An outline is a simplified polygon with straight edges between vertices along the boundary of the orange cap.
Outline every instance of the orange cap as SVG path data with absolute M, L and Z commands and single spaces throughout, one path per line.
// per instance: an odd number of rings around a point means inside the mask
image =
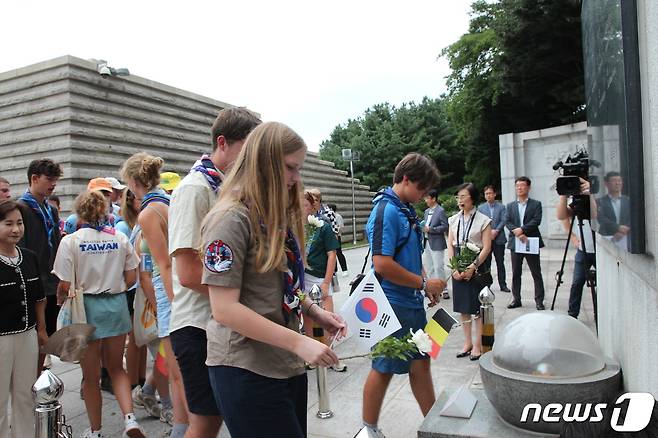
M 112 188 L 111 183 L 104 178 L 95 178 L 90 180 L 87 187 L 88 191 L 106 191 L 112 194 Z

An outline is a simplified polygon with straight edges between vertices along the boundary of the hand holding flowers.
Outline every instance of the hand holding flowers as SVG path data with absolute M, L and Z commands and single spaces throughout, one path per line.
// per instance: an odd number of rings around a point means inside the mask
M 425 355 L 431 352 L 432 348 L 432 341 L 427 333 L 420 328 L 414 333 L 410 328 L 410 333 L 401 338 L 396 338 L 391 336 L 387 337 L 375 344 L 370 353 L 345 357 L 339 358 L 343 360 L 363 357 L 408 360 L 417 353 Z
M 479 247 L 471 242 L 468 241 L 458 249 L 459 253 L 450 258 L 448 265 L 453 272 L 452 277 L 457 280 L 470 280 L 475 270 L 474 263 L 478 256 L 481 250 Z

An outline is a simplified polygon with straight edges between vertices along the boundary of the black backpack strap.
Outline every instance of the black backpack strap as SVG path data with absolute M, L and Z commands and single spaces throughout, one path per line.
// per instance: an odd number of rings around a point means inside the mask
M 361 274 L 364 274 L 370 254 L 371 250 L 369 245 L 367 254 L 366 254 L 363 265 L 361 270 Z
M 408 242 L 413 232 L 415 232 L 413 228 L 413 223 L 411 219 L 407 216 L 410 225 L 410 229 L 408 234 L 404 241 L 399 245 L 396 248 L 393 256 L 392 256 L 394 260 L 400 252 Z M 370 245 L 362 267 L 361 274 L 364 274 L 371 251 Z

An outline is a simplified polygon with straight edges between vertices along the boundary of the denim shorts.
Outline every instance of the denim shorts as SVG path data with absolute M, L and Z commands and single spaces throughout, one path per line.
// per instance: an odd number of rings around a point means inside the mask
M 401 338 L 409 334 L 411 328 L 414 332 L 419 329 L 424 329 L 427 323 L 426 314 L 425 310 L 421 308 L 408 308 L 393 304 L 391 306 L 395 313 L 402 327 L 402 328 L 390 335 L 397 338 Z M 387 374 L 408 374 L 412 360 L 429 360 L 429 356 L 420 354 L 419 352 L 407 360 L 380 358 L 372 359 L 372 368 L 379 372 Z
M 89 340 L 97 340 L 127 334 L 132 330 L 132 322 L 128 310 L 126 295 L 124 292 L 116 294 L 84 294 L 84 304 L 87 321 L 87 323 L 93 325 L 96 329 Z
M 166 293 L 165 288 L 160 276 L 152 277 L 152 283 L 155 291 L 156 299 L 158 335 L 159 338 L 164 338 L 169 336 L 169 330 L 171 310 L 171 303 Z

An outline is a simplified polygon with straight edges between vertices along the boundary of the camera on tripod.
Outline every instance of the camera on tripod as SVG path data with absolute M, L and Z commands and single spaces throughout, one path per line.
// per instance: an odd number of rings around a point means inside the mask
M 580 182 L 580 178 L 589 181 L 590 185 L 590 193 L 594 194 L 599 192 L 599 179 L 594 175 L 590 176 L 589 169 L 593 166 L 597 167 L 601 164 L 590 159 L 585 149 L 580 149 L 574 154 L 568 155 L 565 161 L 557 161 L 553 166 L 553 170 L 557 170 L 562 169 L 561 176 L 556 179 L 556 190 L 559 195 L 570 196 L 576 196 L 581 195 Z

